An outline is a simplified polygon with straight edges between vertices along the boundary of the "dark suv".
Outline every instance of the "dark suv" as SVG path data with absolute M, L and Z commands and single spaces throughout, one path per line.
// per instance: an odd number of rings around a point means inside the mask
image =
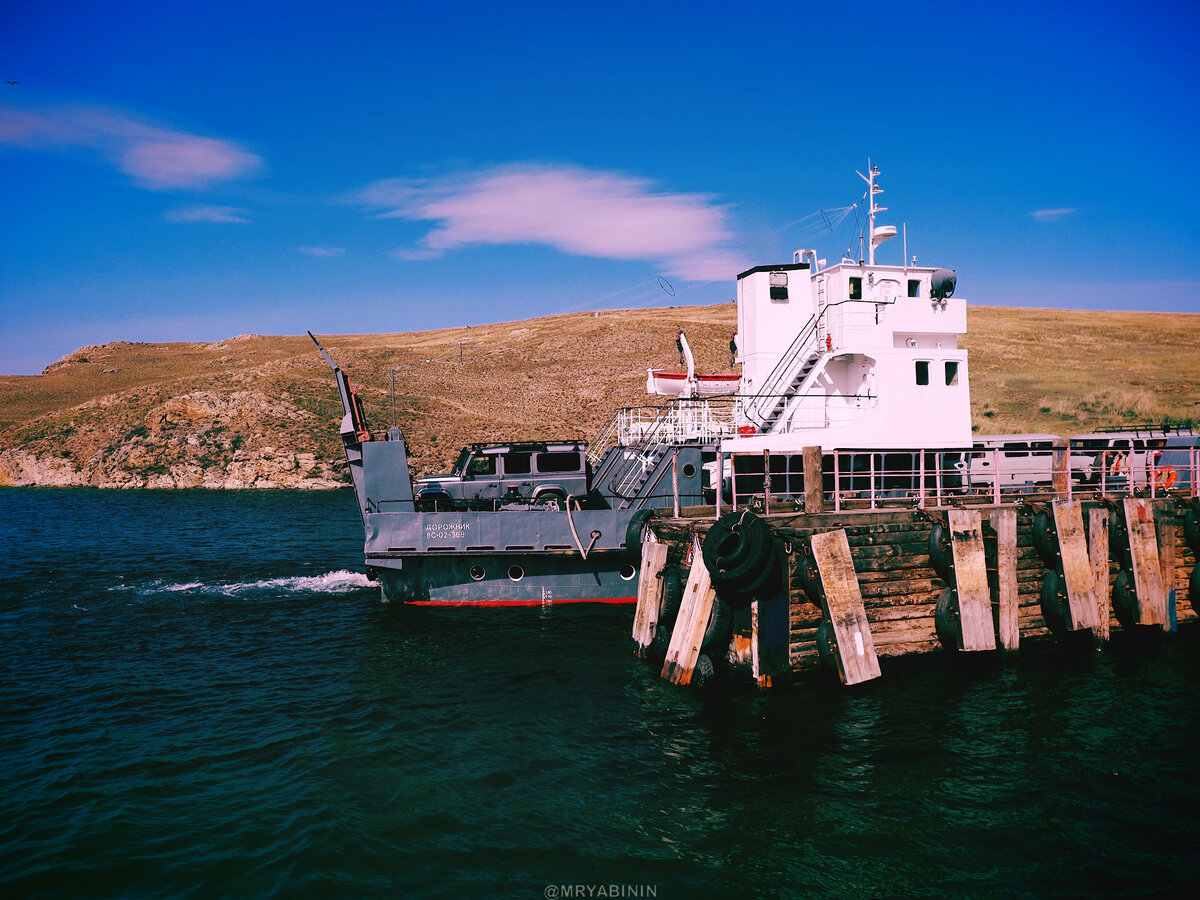
M 425 507 L 448 508 L 466 506 L 477 508 L 491 508 L 508 503 L 530 503 L 550 509 L 564 509 L 567 496 L 581 498 L 588 493 L 590 473 L 585 444 L 578 442 L 541 443 L 475 444 L 462 449 L 450 474 L 424 476 L 414 483 L 414 496 Z

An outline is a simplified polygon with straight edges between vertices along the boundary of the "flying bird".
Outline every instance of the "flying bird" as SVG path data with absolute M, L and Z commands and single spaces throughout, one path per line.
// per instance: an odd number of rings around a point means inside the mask
M 5 83 L 9 85 L 18 85 L 21 83 L 18 81 L 9 80 L 5 82 Z

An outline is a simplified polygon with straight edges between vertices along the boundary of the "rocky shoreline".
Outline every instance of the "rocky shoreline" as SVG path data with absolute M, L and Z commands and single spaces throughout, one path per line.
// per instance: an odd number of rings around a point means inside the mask
M 315 415 L 294 405 L 286 394 L 275 400 L 258 391 L 237 391 L 226 394 L 203 389 L 154 404 L 135 426 L 116 433 L 107 419 L 94 417 L 92 404 L 76 409 L 70 420 L 55 427 L 33 447 L 0 449 L 0 486 L 82 486 L 102 488 L 328 489 L 346 486 L 345 460 L 330 461 L 287 445 L 296 434 L 304 434 L 314 425 Z M 58 444 L 54 450 L 44 449 L 47 443 Z

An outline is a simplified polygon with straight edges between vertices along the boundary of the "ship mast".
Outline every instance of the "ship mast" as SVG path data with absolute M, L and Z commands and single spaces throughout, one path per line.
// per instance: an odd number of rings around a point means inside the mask
M 868 185 L 867 195 L 868 203 L 868 265 L 875 265 L 875 249 L 877 244 L 875 218 L 877 212 L 887 211 L 887 207 L 880 207 L 876 205 L 876 195 L 883 193 L 883 189 L 875 184 L 875 177 L 880 174 L 878 166 L 872 166 L 868 158 L 868 174 L 864 175 L 856 170 L 856 172 Z

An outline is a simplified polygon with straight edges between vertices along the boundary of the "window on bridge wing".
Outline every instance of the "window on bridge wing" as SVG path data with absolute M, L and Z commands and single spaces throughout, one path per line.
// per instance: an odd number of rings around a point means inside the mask
M 930 365 L 929 361 L 919 360 L 915 363 L 916 369 L 916 384 L 924 386 L 929 385 L 930 381 Z

